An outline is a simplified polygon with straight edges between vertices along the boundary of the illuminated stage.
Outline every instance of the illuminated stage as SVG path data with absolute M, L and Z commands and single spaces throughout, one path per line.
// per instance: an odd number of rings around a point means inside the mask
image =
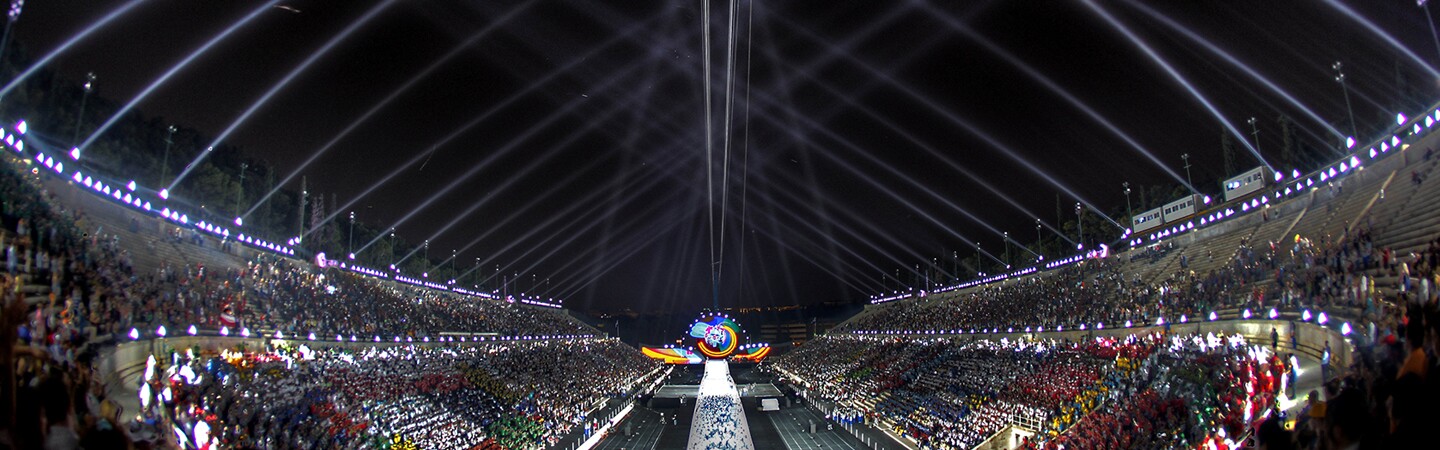
M 731 378 L 727 361 L 721 360 L 710 360 L 705 363 L 705 373 L 699 388 L 687 448 L 691 450 L 725 449 L 736 450 L 750 450 L 755 449 L 739 393 Z
M 687 337 L 694 339 L 694 345 L 687 346 L 641 347 L 642 353 L 649 357 L 670 364 L 700 364 L 710 360 L 721 360 L 728 359 L 735 362 L 760 362 L 769 354 L 771 349 L 768 344 L 760 343 L 740 344 L 745 337 L 744 331 L 737 322 L 722 314 L 704 314 L 687 329 Z

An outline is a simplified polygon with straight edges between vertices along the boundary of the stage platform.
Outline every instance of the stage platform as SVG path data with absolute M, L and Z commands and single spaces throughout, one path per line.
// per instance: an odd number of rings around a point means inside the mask
M 777 387 L 769 383 L 755 383 L 753 384 L 736 385 L 741 398 L 778 398 L 784 395 Z M 697 397 L 700 389 L 699 385 L 664 385 L 654 393 L 653 398 L 660 399 L 693 399 Z
M 700 383 L 687 445 L 687 450 L 752 450 L 756 448 L 751 437 L 747 419 L 738 390 L 733 382 L 725 360 L 711 360 L 706 362 L 703 379 Z

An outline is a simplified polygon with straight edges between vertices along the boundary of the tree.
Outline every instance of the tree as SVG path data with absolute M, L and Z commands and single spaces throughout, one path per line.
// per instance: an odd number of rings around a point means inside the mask
M 1300 161 L 1298 153 L 1298 138 L 1296 128 L 1292 120 L 1286 115 L 1281 114 L 1277 120 L 1279 123 L 1281 131 L 1282 143 L 1280 162 L 1283 168 L 1293 168 L 1297 166 Z
M 238 183 L 230 176 L 213 165 L 205 162 L 188 181 L 190 186 L 189 192 L 202 206 L 208 212 L 214 214 L 222 214 L 233 209 L 233 201 L 234 193 L 238 188 Z M 206 220 L 214 220 L 212 217 Z
M 1222 149 L 1224 178 L 1227 179 L 1231 177 L 1239 171 L 1236 151 L 1236 143 L 1232 134 L 1222 128 L 1221 133 L 1221 143 Z

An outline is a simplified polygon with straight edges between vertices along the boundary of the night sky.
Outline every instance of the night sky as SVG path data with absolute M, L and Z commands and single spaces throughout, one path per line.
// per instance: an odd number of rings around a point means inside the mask
M 1222 123 L 1142 50 L 1083 1 L 793 1 L 738 4 L 728 160 L 725 139 L 730 4 L 711 1 L 711 156 L 707 165 L 702 1 L 397 1 L 386 6 L 289 83 L 225 140 L 289 174 L 382 100 L 391 100 L 302 171 L 312 192 L 333 193 L 374 228 L 394 226 L 412 243 L 432 238 L 432 258 L 459 248 L 458 264 L 522 275 L 521 289 L 566 299 L 566 307 L 595 312 L 691 310 L 711 304 L 711 261 L 720 261 L 720 304 L 746 307 L 862 301 L 882 290 L 898 268 L 907 283 L 916 264 L 975 257 L 974 244 L 1003 259 L 1001 231 L 1028 245 L 1036 238 L 1035 219 L 1057 228 L 1057 208 L 1073 220 L 1076 197 L 1107 212 L 1124 211 L 1122 184 L 1171 186 L 1184 180 L 1181 155 L 1189 153 L 1195 185 L 1204 193 L 1219 193 Z M 1414 114 L 1435 100 L 1437 75 L 1363 27 L 1356 17 L 1372 22 L 1429 65 L 1437 65 L 1438 50 L 1425 14 L 1412 0 L 1349 1 L 1359 16 L 1344 14 L 1325 1 L 1180 2 L 1126 0 L 1095 2 L 1169 62 L 1247 140 L 1257 117 L 1260 154 L 1277 166 L 1282 145 L 1277 117 L 1291 117 L 1305 146 L 1331 150 L 1352 127 L 1332 63 L 1342 60 L 1360 138 L 1392 122 L 1397 110 Z M 207 51 L 137 107 L 145 113 L 217 136 L 303 60 L 383 1 L 285 0 Z M 96 73 L 95 94 L 123 104 L 189 53 L 265 2 L 257 0 L 153 0 L 66 52 L 51 66 L 68 79 Z M 38 56 L 124 2 L 112 0 L 31 0 L 14 26 L 15 42 Z M 1166 22 L 1203 37 L 1289 94 L 1307 113 Z M 1260 165 L 1239 142 L 1241 169 Z M 399 174 L 368 196 L 356 196 L 394 171 Z M 465 41 L 474 41 L 395 94 Z

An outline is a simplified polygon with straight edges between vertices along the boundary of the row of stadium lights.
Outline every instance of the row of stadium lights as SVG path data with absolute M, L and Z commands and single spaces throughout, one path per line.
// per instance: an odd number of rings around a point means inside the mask
M 1273 173 L 1275 182 L 1279 187 L 1267 195 L 1260 195 L 1242 203 L 1238 212 L 1233 207 L 1212 213 L 1199 219 L 1198 227 L 1202 228 L 1260 208 L 1269 204 L 1272 197 L 1277 200 L 1306 192 L 1307 188 L 1312 191 L 1320 189 L 1315 184 L 1330 182 L 1355 170 L 1362 170 L 1361 152 L 1357 152 L 1332 164 L 1327 168 L 1321 169 L 1301 181 L 1302 175 L 1298 169 L 1292 170 L 1289 178 L 1294 180 L 1293 187 L 1286 179 L 1286 174 L 1280 170 Z M 1127 242 L 1132 248 L 1158 242 L 1166 238 L 1195 230 L 1198 226 L 1194 220 L 1150 234 L 1147 238 L 1137 237 Z M 1404 128 L 1407 122 L 1411 124 L 1409 136 L 1418 137 L 1432 130 L 1440 118 L 1440 109 L 1436 109 L 1422 119 L 1410 120 L 1402 113 L 1396 115 L 1397 126 Z M 936 289 L 936 293 L 978 286 L 1036 272 L 1036 266 L 997 276 L 985 277 L 963 283 Z M 1368 156 L 1372 161 L 1385 155 L 1392 149 L 1403 149 L 1403 142 L 1397 133 L 1386 139 L 1382 139 L 1368 149 Z M 1090 257 L 1103 257 L 1096 255 L 1108 254 L 1107 248 L 1047 263 L 1045 269 L 1050 270 L 1078 262 Z M 919 296 L 926 296 L 926 291 L 897 293 L 889 296 L 873 295 L 870 304 L 879 304 Z M 1354 149 L 1356 142 L 1353 137 L 1346 137 L 1346 149 Z M 1121 239 L 1129 238 L 1133 233 L 1128 227 L 1122 234 Z M 1207 205 L 1212 202 L 1212 197 L 1204 196 L 1202 202 Z
M 144 199 L 139 191 L 140 186 L 133 180 L 123 186 L 113 186 L 90 175 L 86 175 L 77 169 L 70 175 L 69 180 L 112 200 L 148 214 L 155 214 L 151 200 Z M 225 226 L 208 223 L 203 221 L 192 224 L 188 214 L 163 206 L 159 215 L 170 221 L 225 238 L 231 237 L 231 230 Z M 0 141 L 22 156 L 26 154 L 24 136 L 28 131 L 28 124 L 24 119 L 14 125 L 13 131 L 8 132 L 0 126 Z M 237 240 L 256 248 L 287 256 L 295 256 L 293 245 L 280 245 L 240 233 Z M 61 177 L 66 177 L 64 162 L 41 151 L 36 149 L 34 160 Z M 161 188 L 158 192 L 159 202 L 167 201 L 169 197 L 168 189 Z M 72 161 L 78 161 L 80 156 L 79 148 L 73 148 L 68 155 Z M 235 221 L 237 228 L 243 222 L 238 216 Z
M 1001 281 L 1011 278 L 1032 274 L 1041 270 L 1037 265 L 1012 272 L 1003 274 L 990 276 L 936 289 L 933 293 L 942 293 Z M 1100 244 L 1099 249 L 1082 254 L 1050 262 L 1044 265 L 1045 271 L 1077 263 L 1089 258 L 1103 258 L 1109 255 L 1108 245 Z M 927 295 L 927 291 L 922 290 L 917 292 L 896 293 L 890 296 L 872 296 L 870 304 L 880 304 L 913 297 L 923 297 Z
M 1266 195 L 1260 195 L 1242 203 L 1238 212 L 1233 208 L 1215 212 L 1199 220 L 1200 227 L 1214 224 L 1268 205 L 1272 198 L 1278 200 L 1318 189 L 1317 183 L 1327 183 L 1354 171 L 1363 170 L 1361 156 L 1367 154 L 1370 161 L 1381 158 L 1393 149 L 1404 149 L 1405 145 L 1399 134 L 1393 134 L 1387 139 L 1381 139 L 1364 151 L 1358 151 L 1333 163 L 1329 167 L 1320 169 L 1308 176 L 1302 176 L 1298 169 L 1292 170 L 1288 177 L 1281 171 L 1274 172 L 1274 183 L 1278 186 Z M 1409 137 L 1422 137 L 1430 132 L 1440 119 L 1440 108 L 1420 119 L 1410 120 L 1402 112 L 1396 115 L 1397 126 L 1404 130 L 1409 122 Z M 1131 246 L 1141 246 L 1196 229 L 1196 223 L 1192 221 L 1150 234 L 1147 239 L 1137 237 L 1129 242 Z M 1346 137 L 1346 149 L 1354 149 L 1356 142 L 1353 137 Z M 1203 202 L 1209 204 L 1211 200 L 1207 195 Z
M 1003 331 L 999 327 L 985 329 L 919 330 L 858 330 L 852 334 L 871 335 L 919 335 L 950 334 L 997 334 Z M 1327 314 L 1323 311 L 1314 316 L 1309 309 L 1304 309 L 1301 314 L 1302 321 L 1309 322 L 1313 319 L 1317 325 L 1328 326 L 1330 320 Z M 1353 330 L 1349 322 L 1340 323 L 1339 330 L 1342 335 L 1348 336 Z M 1023 333 L 1042 333 L 1047 331 L 1044 326 L 1027 327 L 1023 329 Z M 1279 311 L 1272 307 L 1265 316 L 1269 320 L 1279 320 Z M 1247 320 L 1255 318 L 1250 308 L 1245 308 L 1241 314 L 1241 318 Z M 1219 321 L 1219 315 L 1212 310 L 1207 317 L 1208 321 L 1212 322 Z M 1164 317 L 1159 317 L 1153 326 L 1164 326 L 1167 322 Z M 1093 326 L 1093 330 L 1102 330 L 1106 327 L 1103 322 L 1098 322 Z M 1128 319 L 1122 328 L 1134 328 L 1135 324 Z M 1189 321 L 1187 315 L 1181 315 L 1178 322 L 1183 324 Z M 1065 326 L 1061 325 L 1050 331 L 1057 332 L 1065 332 Z M 1017 332 L 1015 327 L 1008 327 L 1002 332 L 1013 333 Z M 1076 329 L 1087 332 L 1087 325 L 1082 323 Z
M 151 201 L 143 199 L 139 191 L 140 187 L 133 179 L 123 186 L 112 186 L 76 169 L 68 180 L 92 190 L 97 194 L 149 214 L 155 214 Z M 393 276 L 377 270 L 341 263 L 342 267 L 354 272 L 379 278 L 388 278 L 414 285 L 492 299 L 496 296 L 397 275 Z M 229 226 L 200 221 L 192 224 L 188 214 L 162 206 L 159 216 L 183 226 L 192 226 L 196 229 L 223 238 L 230 238 L 232 234 Z M 237 233 L 235 240 L 261 250 L 292 257 L 297 256 L 293 247 L 302 242 L 300 237 L 292 237 L 284 244 L 278 244 L 243 233 Z M 24 135 L 28 132 L 28 124 L 24 119 L 14 125 L 13 132 L 8 132 L 0 126 L 0 142 L 20 154 L 25 155 Z M 36 149 L 34 160 L 61 177 L 65 176 L 65 163 Z M 562 301 L 533 298 L 521 298 L 516 301 L 531 305 L 554 308 L 562 308 Z M 162 188 L 157 193 L 160 202 L 169 201 L 169 189 Z M 81 155 L 78 148 L 72 148 L 69 154 L 72 161 L 78 161 Z M 243 218 L 236 217 L 233 225 L 237 228 L 243 226 Z
M 472 336 L 468 338 L 465 336 L 445 336 L 439 336 L 433 339 L 434 342 L 481 342 L 524 341 L 562 339 L 576 339 L 595 338 L 593 334 L 571 334 L 569 335 L 511 336 Z M 132 328 L 127 335 L 133 342 L 148 336 L 137 328 Z M 159 325 L 152 336 L 159 338 L 167 338 L 170 331 L 163 325 Z M 402 342 L 409 343 L 416 342 L 413 336 L 395 336 L 393 342 L 398 343 Z M 221 327 L 214 335 L 224 337 L 231 337 L 230 327 Z M 201 330 L 192 324 L 185 330 L 189 336 L 198 336 Z M 245 338 L 253 337 L 251 331 L 247 328 L 241 327 L 239 336 Z M 287 339 L 282 331 L 277 330 L 269 337 L 279 340 Z M 312 341 L 319 341 L 315 333 L 311 332 L 305 336 L 305 340 Z M 421 338 L 420 343 L 432 343 L 432 337 L 426 336 Z M 346 342 L 346 337 L 337 334 L 334 342 Z M 349 342 L 360 342 L 356 335 L 349 335 Z M 380 336 L 374 335 L 373 342 L 385 342 Z
M 407 284 L 466 295 L 494 300 L 499 298 L 498 293 L 488 293 L 466 289 L 457 285 L 456 280 L 450 280 L 445 284 L 437 283 L 405 276 L 398 273 L 392 274 L 382 271 L 340 261 L 337 265 L 342 269 L 348 270 L 360 274 L 385 279 L 390 279 Z M 518 302 L 529 305 L 559 309 L 563 307 L 563 301 L 552 298 L 547 299 L 509 296 L 505 300 L 511 302 Z M 429 277 L 426 272 L 422 277 Z
M 749 344 L 741 345 L 736 348 L 736 350 L 743 350 L 763 348 L 770 347 L 770 344 L 766 343 L 751 343 Z M 682 346 L 674 344 L 666 344 L 661 348 L 684 348 L 693 350 L 693 346 Z

